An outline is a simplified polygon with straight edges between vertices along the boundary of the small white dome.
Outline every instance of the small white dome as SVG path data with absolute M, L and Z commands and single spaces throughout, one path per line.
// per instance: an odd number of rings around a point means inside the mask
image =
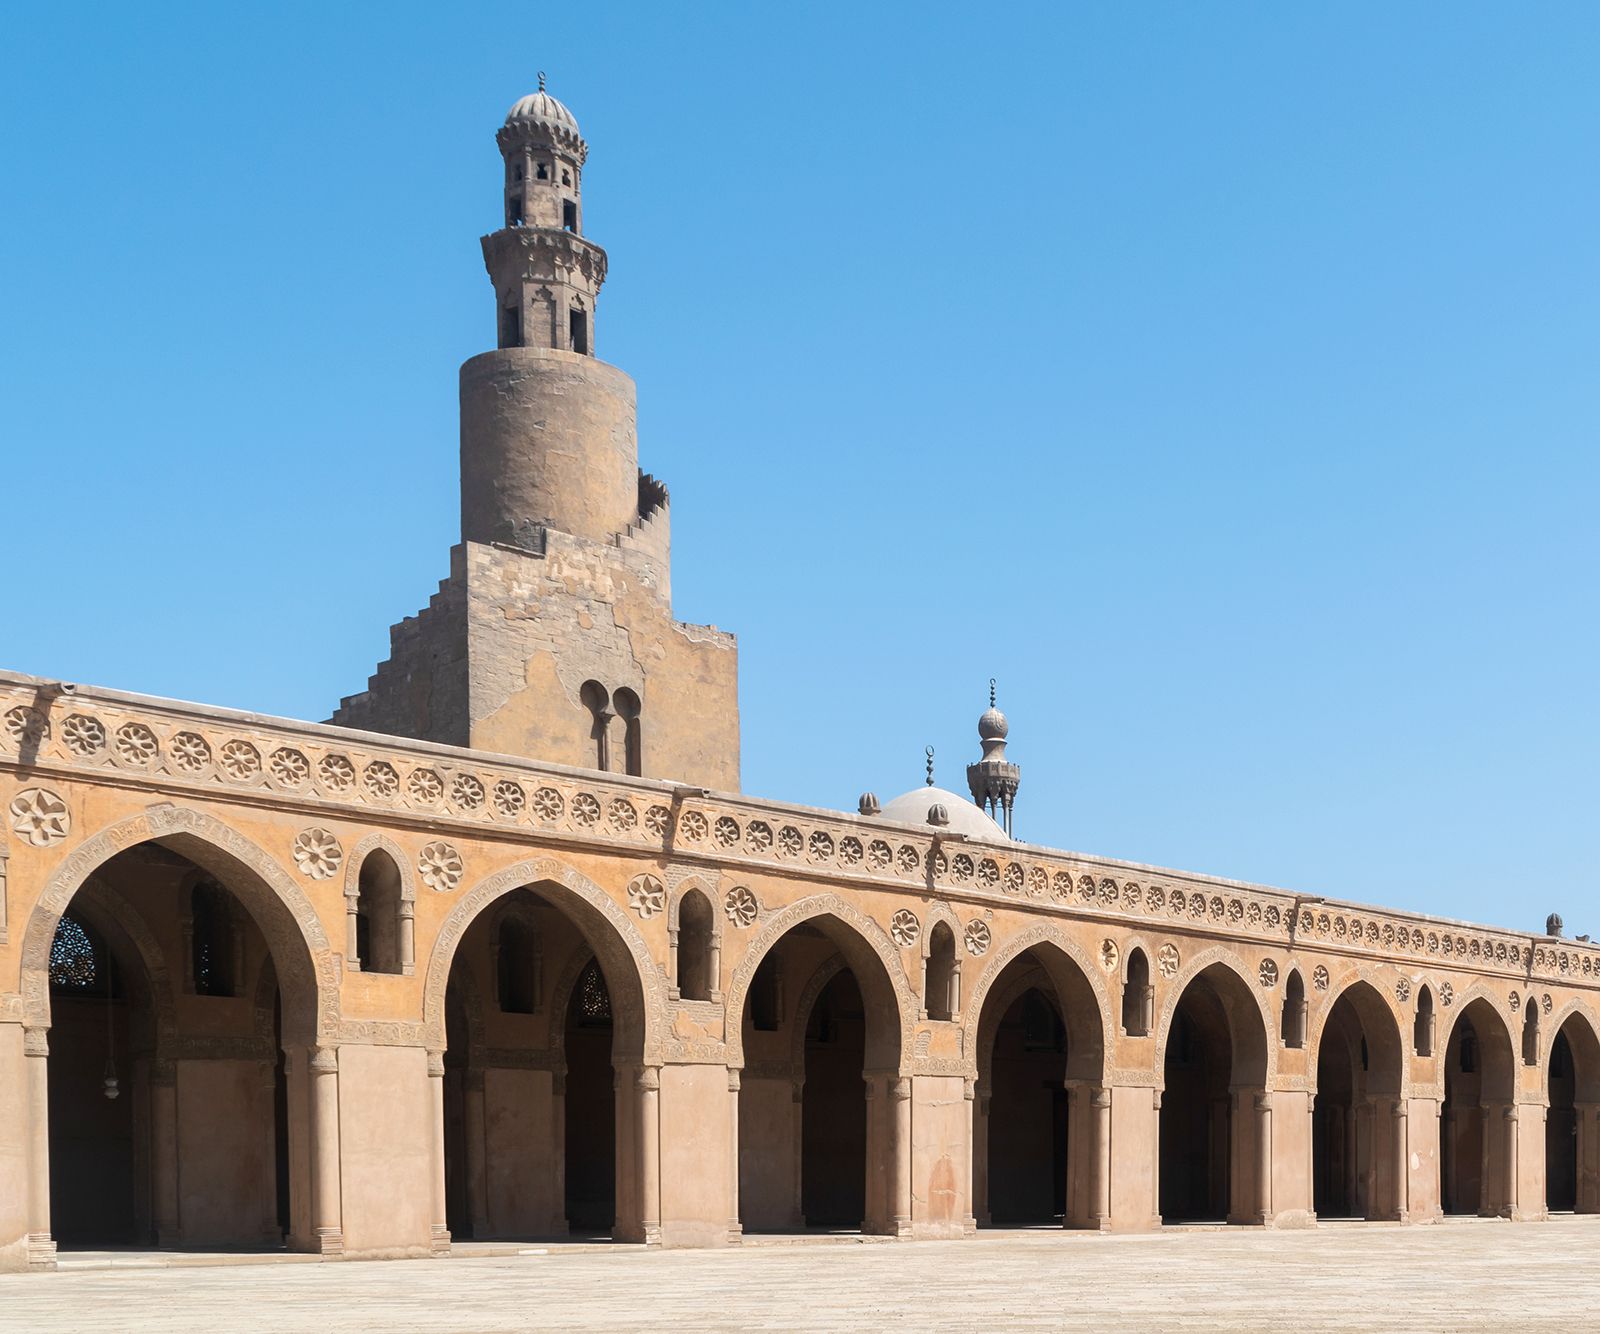
M 970 799 L 931 785 L 925 785 L 899 796 L 884 804 L 879 818 L 900 823 L 927 826 L 930 807 L 942 805 L 949 814 L 949 824 L 942 829 L 980 840 L 1005 842 L 1009 840 L 1001 827 Z
M 581 137 L 577 121 L 569 109 L 541 87 L 539 91 L 523 97 L 516 102 L 507 114 L 507 122 L 524 121 L 540 123 Z

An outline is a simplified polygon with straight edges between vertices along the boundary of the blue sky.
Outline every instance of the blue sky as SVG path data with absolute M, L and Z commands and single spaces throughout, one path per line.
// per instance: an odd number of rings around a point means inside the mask
M 1600 8 L 1432 5 L 664 6 L 13 6 L 1 27 L 0 432 L 12 596 L 0 627 L 0 662 L 19 671 L 319 719 L 387 653 L 387 626 L 425 604 L 456 536 L 456 366 L 493 342 L 494 310 L 476 242 L 499 218 L 497 123 L 544 68 L 590 139 L 585 228 L 611 255 L 597 350 L 639 381 L 642 463 L 673 487 L 676 613 L 740 634 L 746 791 L 848 809 L 863 788 L 887 797 L 920 782 L 923 745 L 936 745 L 940 782 L 959 789 L 993 674 L 1023 769 L 1018 832 L 1034 841 L 1535 930 L 1553 908 L 1576 930 L 1598 930 L 1595 676 L 1600 309 Z

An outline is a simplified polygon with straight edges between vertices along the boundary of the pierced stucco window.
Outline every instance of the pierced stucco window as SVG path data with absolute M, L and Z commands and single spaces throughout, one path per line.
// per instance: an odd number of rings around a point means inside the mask
M 1135 947 L 1129 952 L 1122 998 L 1122 1029 L 1127 1036 L 1149 1036 L 1153 1022 L 1153 987 L 1150 980 L 1150 971 L 1147 957 L 1142 949 Z

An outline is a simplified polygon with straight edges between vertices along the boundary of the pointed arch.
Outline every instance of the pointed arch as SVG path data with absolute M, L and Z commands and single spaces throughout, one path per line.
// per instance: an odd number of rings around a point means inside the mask
M 20 951 L 20 975 L 24 1020 L 29 1027 L 48 1028 L 50 1020 L 48 970 L 50 949 L 60 917 L 94 872 L 116 855 L 142 843 L 160 843 L 216 877 L 250 913 L 265 938 L 283 987 L 285 1040 L 333 1042 L 339 1022 L 338 970 L 317 910 L 288 873 L 267 852 L 207 812 L 163 803 L 99 831 L 74 850 L 54 873 L 29 916 Z
M 1179 1004 L 1192 983 L 1203 973 L 1215 968 L 1243 990 L 1234 992 L 1237 997 L 1248 996 L 1260 1021 L 1259 1033 L 1261 1040 L 1259 1050 L 1251 1040 L 1240 1050 L 1241 1039 L 1253 1037 L 1255 1032 L 1234 1035 L 1236 1061 L 1242 1060 L 1245 1072 L 1259 1072 L 1262 1078 L 1253 1081 L 1251 1073 L 1234 1074 L 1237 1082 L 1259 1082 L 1269 1089 L 1274 1086 L 1277 1073 L 1276 1044 L 1266 1041 L 1266 1035 L 1274 1030 L 1269 1000 L 1276 990 L 1262 987 L 1252 980 L 1250 971 L 1239 956 L 1225 947 L 1216 946 L 1203 951 L 1188 961 L 1166 988 L 1156 1032 L 1154 1067 L 1160 1080 L 1165 1061 L 1172 1024 Z
M 1544 1037 L 1544 1044 L 1540 1059 L 1542 1085 L 1548 1097 L 1551 1058 L 1557 1037 L 1571 1024 L 1568 1040 L 1573 1049 L 1577 1079 L 1577 1096 L 1586 1101 L 1600 1101 L 1600 1015 L 1583 997 L 1573 997 L 1552 1015 Z
M 1082 1053 L 1073 1057 L 1073 1065 L 1086 1078 L 1102 1079 L 1108 1052 L 1112 1051 L 1112 1003 L 1099 967 L 1083 948 L 1055 923 L 1044 923 L 1029 928 L 1006 940 L 993 954 L 967 1003 L 961 1050 L 970 1076 L 976 1076 L 981 1042 L 979 1028 L 989 992 L 1014 960 L 1030 950 L 1040 949 L 1039 958 L 1064 1005 L 1076 995 L 1079 1021 L 1076 1032 L 1069 1025 L 1069 1043 L 1075 1040 Z M 1091 1025 L 1081 1018 L 1090 1005 L 1099 1022 Z
M 1384 1072 L 1370 1086 L 1370 1092 L 1391 1096 L 1409 1096 L 1409 1067 L 1404 1036 L 1407 1025 L 1388 998 L 1381 975 L 1374 969 L 1364 965 L 1344 973 L 1335 987 L 1330 987 L 1325 1003 L 1319 1008 L 1314 1029 L 1309 1038 L 1307 1068 L 1316 1071 L 1329 1021 L 1340 1001 L 1348 1001 L 1354 1010 L 1369 1044 L 1371 1073 Z
M 728 1064 L 741 1069 L 744 1063 L 742 1028 L 744 1011 L 754 974 L 765 956 L 796 926 L 810 922 L 832 939 L 849 965 L 869 1003 L 884 1006 L 895 1017 L 893 1051 L 884 1032 L 869 1035 L 868 1063 L 871 1068 L 907 1073 L 914 1049 L 913 1035 L 916 1000 L 901 960 L 901 953 L 879 925 L 837 894 L 825 893 L 804 898 L 772 914 L 748 945 L 731 979 L 726 999 Z
M 664 977 L 642 936 L 621 909 L 595 882 L 555 858 L 543 857 L 521 861 L 483 878 L 459 900 L 439 929 L 428 963 L 424 993 L 424 1034 L 429 1047 L 445 1047 L 445 1000 L 452 962 L 465 932 L 486 908 L 514 890 L 525 888 L 538 892 L 569 917 L 597 957 L 614 1005 L 616 1050 L 624 1059 L 651 1065 L 663 1060 L 665 995 Z

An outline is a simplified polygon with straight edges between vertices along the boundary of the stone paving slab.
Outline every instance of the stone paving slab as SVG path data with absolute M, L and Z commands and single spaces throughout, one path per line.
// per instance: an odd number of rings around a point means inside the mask
M 0 1276 L 0 1330 L 86 1332 L 143 1329 L 214 1334 L 219 1328 L 294 1331 L 502 1331 L 530 1329 L 856 1330 L 915 1326 L 922 1329 L 1270 1330 L 1570 1331 L 1600 1329 L 1600 1218 L 1568 1218 L 1541 1224 L 1453 1222 L 1437 1226 L 1334 1225 L 1301 1232 L 1234 1230 L 1122 1236 L 1035 1232 L 987 1234 L 973 1241 L 875 1245 L 802 1244 L 671 1252 L 549 1248 L 546 1254 L 404 1262 L 132 1267 Z

